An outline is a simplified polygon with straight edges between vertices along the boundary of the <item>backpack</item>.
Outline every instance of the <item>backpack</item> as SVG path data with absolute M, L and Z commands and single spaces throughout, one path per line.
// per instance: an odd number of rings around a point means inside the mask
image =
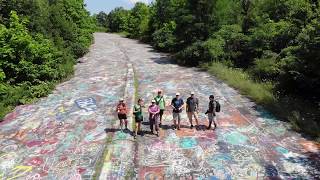
M 214 101 L 216 102 L 216 106 L 215 110 L 216 112 L 220 112 L 221 110 L 221 106 L 219 102 L 218 101 Z

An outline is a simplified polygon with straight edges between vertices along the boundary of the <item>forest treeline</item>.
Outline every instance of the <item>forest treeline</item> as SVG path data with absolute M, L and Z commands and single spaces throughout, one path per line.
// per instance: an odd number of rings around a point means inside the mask
M 111 32 L 125 32 L 129 37 L 138 39 L 150 43 L 158 50 L 173 53 L 178 63 L 189 66 L 199 66 L 204 67 L 221 78 L 226 80 L 232 85 L 239 88 L 244 93 L 286 120 L 290 120 L 297 130 L 302 130 L 316 136 L 320 135 L 319 128 L 320 83 L 320 7 L 318 0 L 156 0 L 150 5 L 137 2 L 133 9 L 127 10 L 121 7 L 116 8 L 109 13 L 101 12 L 96 15 L 97 23 Z
M 73 67 L 77 59 L 87 52 L 93 38 L 92 34 L 95 30 L 96 23 L 94 18 L 90 17 L 89 13 L 85 8 L 84 0 L 0 0 L 0 119 L 17 105 L 25 104 L 31 102 L 35 99 L 46 95 L 53 89 L 55 84 L 69 77 L 73 72 Z

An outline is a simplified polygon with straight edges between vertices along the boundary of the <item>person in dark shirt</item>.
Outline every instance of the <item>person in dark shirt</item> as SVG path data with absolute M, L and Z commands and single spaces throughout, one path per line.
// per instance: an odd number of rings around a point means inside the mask
M 208 130 L 212 128 L 211 127 L 212 121 L 214 124 L 214 130 L 217 126 L 215 121 L 216 115 L 215 111 L 216 107 L 216 103 L 214 99 L 214 96 L 212 95 L 210 95 L 209 100 L 210 100 L 209 102 L 208 109 L 206 113 L 208 115 L 209 125 L 207 128 Z
M 173 107 L 173 118 L 174 124 L 173 129 L 178 128 L 176 129 L 180 130 L 180 124 L 181 118 L 181 114 L 184 103 L 182 99 L 180 97 L 180 93 L 176 93 L 176 97 L 172 99 L 171 104 L 172 109 Z M 178 120 L 178 127 L 176 121 Z
M 190 125 L 191 130 L 193 128 L 193 124 L 192 119 L 194 116 L 196 123 L 198 129 L 199 124 L 198 121 L 198 116 L 199 102 L 198 98 L 197 98 L 193 95 L 196 93 L 192 92 L 191 91 L 191 96 L 187 99 L 186 104 L 186 111 L 189 119 Z

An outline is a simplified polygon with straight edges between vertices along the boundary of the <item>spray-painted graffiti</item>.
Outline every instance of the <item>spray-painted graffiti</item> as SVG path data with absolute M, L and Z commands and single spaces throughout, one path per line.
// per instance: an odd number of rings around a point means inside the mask
M 263 179 L 271 178 L 298 179 L 315 179 L 320 178 L 320 169 L 316 162 L 319 157 L 320 146 L 313 142 L 303 144 L 303 139 L 298 134 L 290 132 L 290 126 L 286 123 L 279 121 L 269 113 L 262 108 L 258 107 L 248 99 L 242 96 L 235 90 L 204 72 L 172 64 L 166 56 L 151 51 L 149 46 L 138 44 L 134 41 L 117 37 L 111 37 L 117 40 L 117 45 L 122 47 L 124 52 L 134 64 L 139 81 L 139 95 L 148 104 L 157 93 L 158 88 L 164 91 L 166 104 L 169 105 L 176 92 L 180 92 L 184 101 L 189 95 L 190 91 L 195 91 L 200 103 L 199 123 L 205 126 L 209 125 L 204 113 L 207 108 L 208 96 L 213 93 L 222 105 L 222 112 L 218 114 L 217 120 L 218 128 L 214 131 L 209 131 L 202 127 L 198 130 L 189 128 L 190 124 L 185 113 L 182 113 L 182 130 L 171 130 L 172 120 L 172 110 L 168 107 L 163 116 L 162 127 L 159 138 L 149 134 L 149 128 L 147 124 L 143 126 L 144 136 L 138 136 L 131 156 L 134 160 L 134 177 L 141 179 Z M 129 139 L 126 135 L 120 136 L 116 132 L 114 139 L 120 144 Z M 114 178 L 120 178 L 116 175 L 118 167 L 110 171 L 103 171 L 103 173 L 112 174 Z M 112 153 L 108 156 L 110 160 L 114 156 L 123 164 L 124 158 L 119 158 L 117 153 Z M 312 152 L 312 157 L 308 156 L 306 152 Z M 106 175 L 99 178 L 105 180 Z M 104 166 L 110 168 L 110 163 Z M 309 159 L 313 163 L 307 163 Z
M 30 180 L 51 179 L 69 179 L 76 180 L 93 178 L 98 160 L 102 158 L 103 165 L 100 179 L 228 179 L 320 179 L 320 144 L 307 140 L 294 132 L 290 131 L 290 126 L 286 123 L 279 121 L 269 113 L 241 95 L 235 90 L 206 73 L 193 68 L 181 67 L 170 62 L 166 56 L 152 51 L 149 46 L 114 35 L 98 33 L 90 53 L 84 57 L 84 63 L 77 65 L 74 78 L 58 86 L 52 94 L 32 105 L 18 107 L 0 123 L 0 179 L 26 179 Z M 114 113 L 114 108 L 119 98 L 125 97 L 128 107 L 132 107 L 134 93 L 134 74 L 139 82 L 139 96 L 145 100 L 145 104 L 149 105 L 150 101 L 156 94 L 158 89 L 162 89 L 165 94 L 164 98 L 168 107 L 164 113 L 159 137 L 151 134 L 148 125 L 145 120 L 142 127 L 143 133 L 134 140 L 132 136 L 132 113 L 128 115 L 130 131 L 119 131 L 119 122 Z M 182 114 L 182 130 L 172 130 L 172 114 L 169 105 L 177 90 L 185 101 L 191 91 L 195 91 L 200 103 L 199 122 L 201 127 L 191 129 L 185 111 Z M 208 103 L 209 94 L 215 95 L 222 105 L 222 112 L 217 115 L 217 130 L 206 130 L 207 122 L 205 113 Z M 146 120 L 148 113 L 144 112 Z
M 71 179 L 75 180 L 86 179 L 92 179 L 95 172 L 95 166 L 100 158 L 105 147 L 105 143 L 107 136 L 104 129 L 113 123 L 109 120 L 114 118 L 114 107 L 118 98 L 123 96 L 124 76 L 127 72 L 127 68 L 125 64 L 125 59 L 110 57 L 111 52 L 120 52 L 119 48 L 115 47 L 103 36 L 96 34 L 97 40 L 90 53 L 84 57 L 89 61 L 77 65 L 74 78 L 57 86 L 54 93 L 32 105 L 22 106 L 17 107 L 13 112 L 7 115 L 3 122 L 0 123 L 0 179 L 25 179 L 29 180 L 52 179 Z M 103 66 L 106 60 L 113 66 Z M 116 71 L 114 67 L 118 67 Z
M 85 98 L 83 99 L 77 99 L 75 102 L 80 109 L 83 109 L 87 111 L 95 111 L 97 108 L 96 104 L 96 100 L 93 98 Z

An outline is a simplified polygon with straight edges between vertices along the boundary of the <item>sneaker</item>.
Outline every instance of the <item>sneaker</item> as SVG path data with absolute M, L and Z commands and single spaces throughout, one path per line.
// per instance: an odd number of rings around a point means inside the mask
M 158 130 L 156 135 L 158 136 L 156 137 L 159 137 L 159 133 Z
M 212 128 L 210 127 L 205 128 L 208 130 L 209 130 Z
M 136 135 L 134 135 L 134 139 L 136 139 Z
M 217 126 L 215 123 L 214 126 L 213 130 L 214 130 L 218 127 Z
M 152 134 L 154 134 L 154 132 L 152 131 L 149 132 Z
M 180 130 L 180 127 L 176 128 L 179 130 Z
M 194 126 L 192 125 L 191 124 L 190 129 L 193 129 Z
M 175 130 L 176 128 L 175 124 L 174 126 L 173 124 L 172 129 Z

